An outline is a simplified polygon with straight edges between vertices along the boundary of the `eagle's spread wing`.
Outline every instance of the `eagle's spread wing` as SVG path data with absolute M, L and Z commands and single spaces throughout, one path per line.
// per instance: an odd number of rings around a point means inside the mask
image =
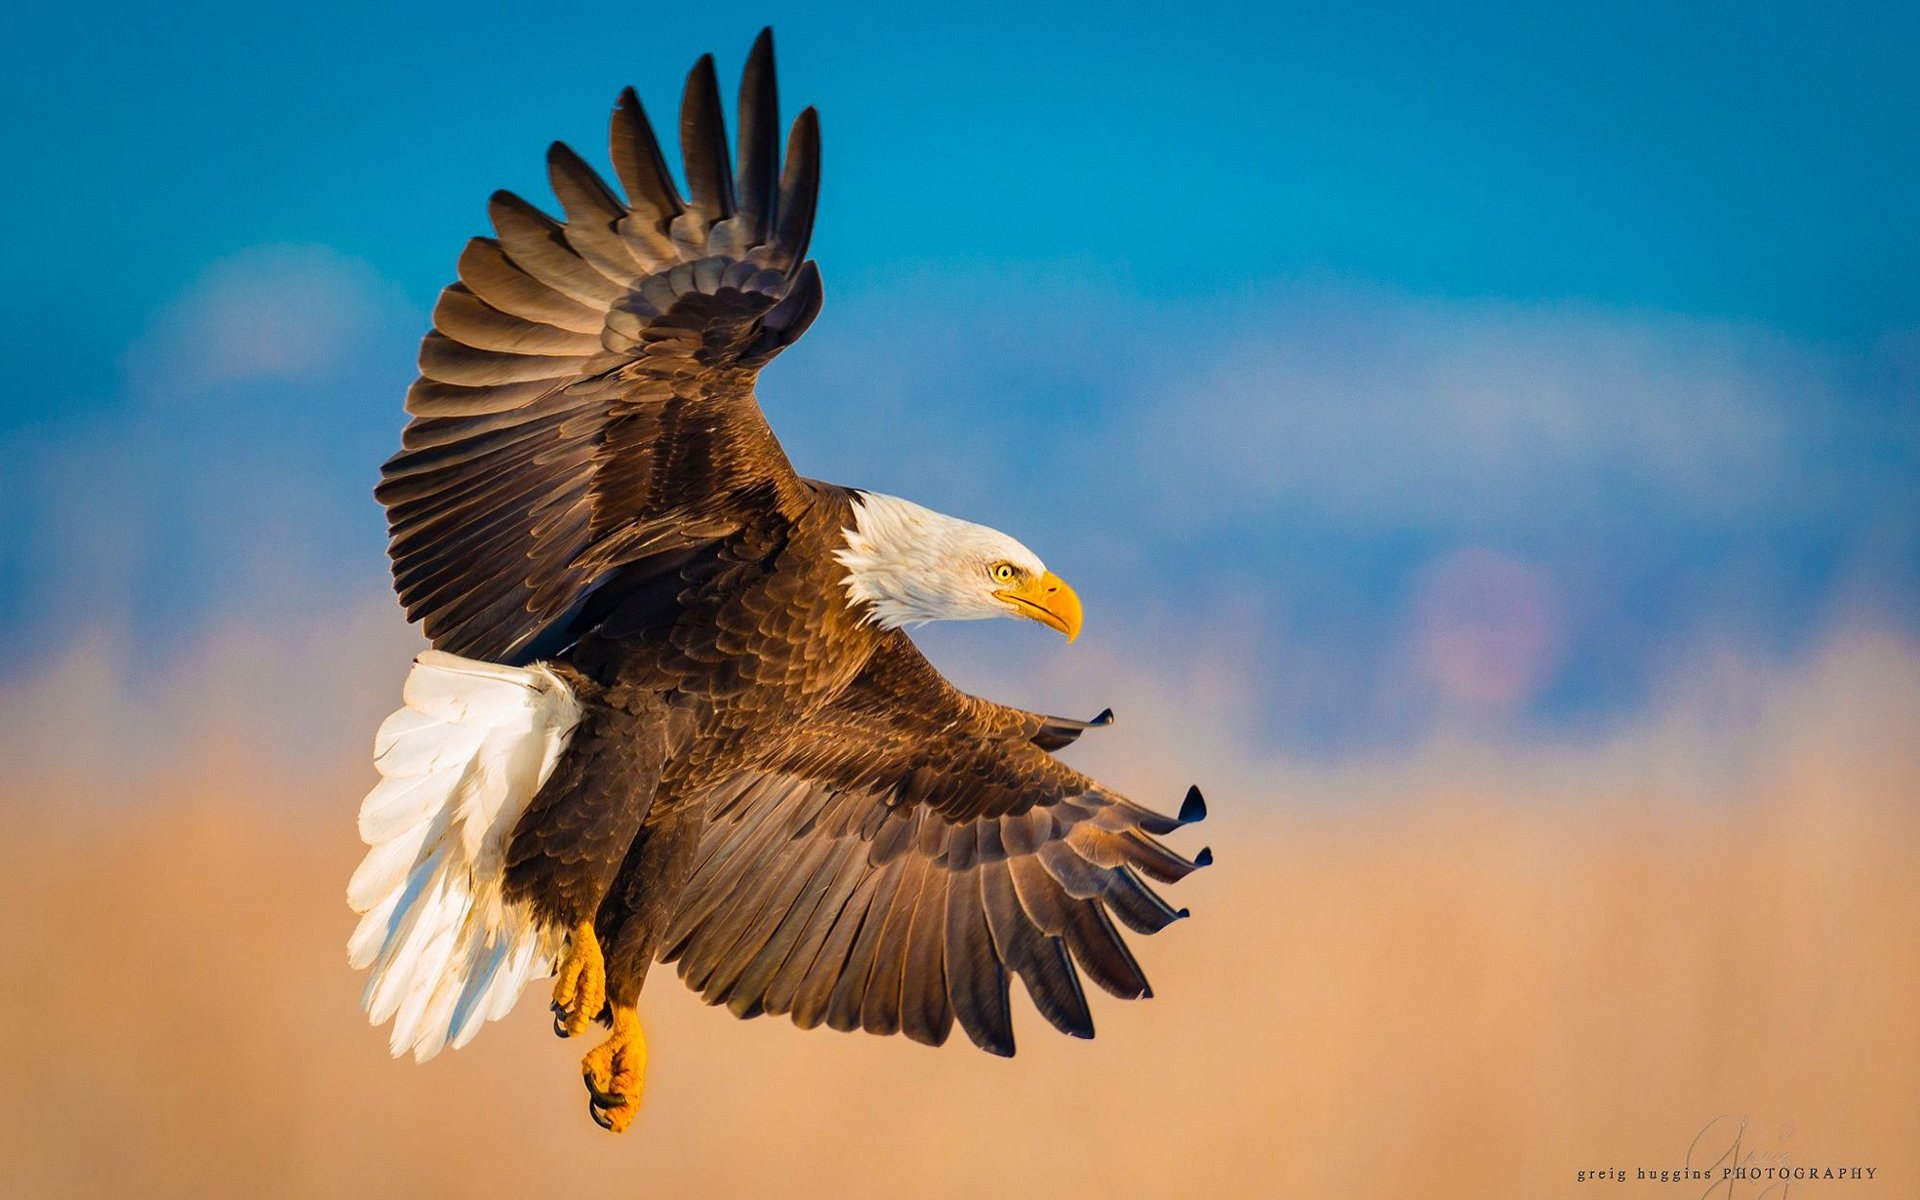
M 1149 995 L 1147 982 L 1109 916 L 1147 934 L 1180 917 L 1140 877 L 1173 882 L 1211 859 L 1186 860 L 1154 839 L 1205 815 L 1196 791 L 1174 818 L 1135 805 L 1059 762 L 1045 749 L 1069 742 L 1080 726 L 971 698 L 949 685 L 902 634 L 895 636 L 842 699 L 808 726 L 784 761 L 735 778 L 713 797 L 697 864 L 662 953 L 709 1003 L 727 1004 L 739 1015 L 790 1014 L 798 1025 L 904 1033 L 927 1044 L 942 1044 L 956 1018 L 975 1044 L 997 1054 L 1012 1054 L 1009 976 L 1019 976 L 1040 1012 L 1061 1031 L 1087 1038 L 1093 1030 L 1078 970 L 1121 998 Z
M 401 452 L 386 464 L 377 497 L 388 510 L 393 571 L 401 601 L 440 649 L 483 660 L 522 662 L 534 636 L 581 601 L 601 574 L 614 566 L 706 541 L 734 529 L 743 505 L 780 500 L 797 482 L 752 396 L 757 369 L 801 334 L 818 311 L 822 295 L 817 268 L 806 258 L 819 180 L 819 126 L 811 108 L 794 121 L 782 169 L 771 42 L 764 32 L 749 58 L 741 88 L 737 170 L 731 166 L 711 57 L 701 59 L 686 83 L 679 130 L 690 196 L 681 198 L 636 95 L 625 91 L 612 117 L 612 161 L 628 198 L 622 202 L 577 154 L 557 142 L 549 153 L 550 180 L 568 218 L 561 224 L 510 193 L 496 193 L 489 207 L 498 237 L 471 240 L 423 343 Z

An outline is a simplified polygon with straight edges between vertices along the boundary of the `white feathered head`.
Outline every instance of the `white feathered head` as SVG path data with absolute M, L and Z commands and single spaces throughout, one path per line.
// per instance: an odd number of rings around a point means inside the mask
M 1082 610 L 1077 594 L 1022 543 L 997 530 L 941 514 L 899 498 L 864 492 L 854 502 L 855 527 L 845 531 L 846 545 L 835 557 L 849 572 L 843 581 L 852 603 L 868 605 L 868 618 L 886 628 L 903 628 L 937 620 L 968 620 L 1015 616 L 1036 620 L 1074 639 L 1081 628 Z

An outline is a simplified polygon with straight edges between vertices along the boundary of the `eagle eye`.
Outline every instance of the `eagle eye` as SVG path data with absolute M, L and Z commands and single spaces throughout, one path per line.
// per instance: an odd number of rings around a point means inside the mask
M 1001 583 L 1011 583 L 1016 577 L 1019 571 L 1012 564 L 1005 562 L 999 562 L 992 565 L 989 572 L 994 580 Z

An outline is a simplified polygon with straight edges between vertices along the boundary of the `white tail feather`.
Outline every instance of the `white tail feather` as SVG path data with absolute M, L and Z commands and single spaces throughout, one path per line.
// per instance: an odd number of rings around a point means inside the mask
M 392 1018 L 391 1051 L 425 1061 L 447 1045 L 459 1048 L 486 1022 L 505 1015 L 529 981 L 550 974 L 567 932 L 538 922 L 525 903 L 508 903 L 502 894 L 507 840 L 522 813 L 556 766 L 579 719 L 579 707 L 568 684 L 546 667 L 513 668 L 428 650 L 417 657 L 404 687 L 405 706 L 384 721 L 375 739 L 375 764 L 382 781 L 365 797 L 358 827 L 370 849 L 348 884 L 349 905 L 364 916 L 347 944 L 350 964 L 372 968 L 362 1003 L 376 1026 Z

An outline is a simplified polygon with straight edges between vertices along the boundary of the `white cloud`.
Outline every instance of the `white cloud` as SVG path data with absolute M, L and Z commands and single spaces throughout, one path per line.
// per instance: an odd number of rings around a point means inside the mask
M 315 380 L 339 369 L 395 315 L 410 313 L 401 291 L 366 263 L 318 245 L 267 245 L 249 248 L 211 264 L 158 315 L 146 333 L 130 347 L 125 360 L 130 392 L 166 408 L 222 383 Z
M 369 493 L 385 443 L 400 422 L 399 404 L 421 318 L 373 268 L 323 247 L 264 246 L 212 263 L 160 312 L 126 352 L 124 378 L 113 403 L 85 415 L 16 431 L 1 448 L 12 476 L 6 528 L 28 548 L 20 604 L 25 641 L 44 643 L 48 629 L 70 638 L 86 627 L 117 632 L 139 623 L 188 624 L 215 611 L 294 602 L 346 580 L 361 584 L 379 578 L 377 557 L 341 569 L 340 543 L 378 530 Z
M 1624 510 L 1646 509 L 1697 520 L 1722 520 L 1796 502 L 1791 492 L 1827 439 L 1823 423 L 1840 399 L 1836 364 L 1824 353 L 1751 329 L 1666 315 L 1499 303 L 1427 301 L 1335 288 L 1286 293 L 1265 310 L 1260 328 L 1228 330 L 1202 352 L 1142 382 L 1134 407 L 1137 424 L 1123 435 L 1167 506 L 1186 520 L 1240 519 L 1250 510 L 1286 510 L 1361 528 L 1449 529 L 1608 521 Z
M 1423 571 L 1413 593 L 1414 633 L 1419 670 L 1447 701 L 1470 708 L 1497 710 L 1525 702 L 1548 680 L 1563 639 L 1561 606 L 1550 578 L 1539 568 L 1484 548 L 1469 547 L 1446 555 Z
M 1049 504 L 1049 515 L 1103 528 L 1117 514 L 1162 536 L 1195 528 L 1244 529 L 1252 516 L 1367 535 L 1400 530 L 1469 537 L 1660 524 L 1730 527 L 1745 522 L 1858 524 L 1893 506 L 1900 481 L 1920 465 L 1910 338 L 1868 347 L 1831 347 L 1785 338 L 1757 325 L 1589 305 L 1425 298 L 1330 281 L 1299 282 L 1225 300 L 1143 298 L 1066 273 L 1059 276 L 888 281 L 885 290 L 834 298 L 818 330 L 773 371 L 763 390 L 773 423 L 806 465 L 853 483 L 944 490 L 947 502 L 991 509 L 1000 495 Z

